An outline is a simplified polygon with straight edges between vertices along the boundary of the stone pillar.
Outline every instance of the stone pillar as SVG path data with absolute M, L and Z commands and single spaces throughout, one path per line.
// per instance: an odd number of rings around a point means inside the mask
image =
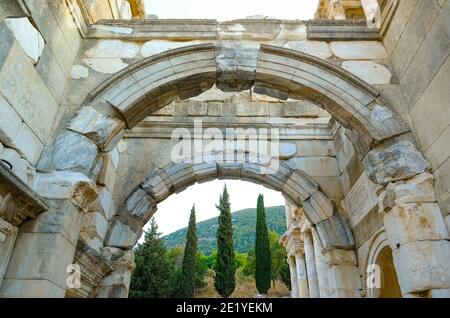
M 327 278 L 332 291 L 332 297 L 337 298 L 361 298 L 361 281 L 358 270 L 355 251 L 339 250 L 335 250 L 332 250 L 325 255 L 329 268 L 327 272 Z
M 15 241 L 17 236 L 18 228 L 7 222 L 4 219 L 0 218 L 0 286 L 1 288 L 3 278 L 6 270 Z
M 286 223 L 287 227 L 285 228 L 289 229 L 291 223 L 292 215 L 291 210 L 291 206 L 288 200 L 286 198 L 285 200 L 285 209 Z
M 325 260 L 325 258 L 321 250 L 320 243 L 319 239 L 314 229 L 313 228 L 312 232 L 314 251 L 316 263 L 316 267 L 318 279 L 319 289 L 320 298 L 330 298 L 332 295 L 329 285 L 328 281 L 327 274 L 329 267 Z
M 289 256 L 288 261 L 290 271 L 291 287 L 291 298 L 299 298 L 298 281 L 296 267 L 295 259 L 293 256 Z
M 96 298 L 127 298 L 128 296 L 131 279 L 131 275 L 135 265 L 133 251 L 131 250 L 124 250 L 112 247 L 105 247 L 102 251 L 103 256 L 111 262 L 113 266 L 113 272 L 107 276 L 103 278 L 96 292 Z
M 380 10 L 378 2 L 378 0 L 361 0 L 361 3 L 366 17 L 369 22 L 373 23 L 377 16 L 380 12 L 379 10 Z
M 309 298 L 308 280 L 307 275 L 305 261 L 305 257 L 303 253 L 299 252 L 295 254 L 295 259 L 297 276 L 299 295 L 300 298 Z
M 450 248 L 449 235 L 440 209 L 436 202 L 434 191 L 434 179 L 432 175 L 427 173 L 422 173 L 408 180 L 389 183 L 379 197 L 381 212 L 385 214 L 383 219 L 389 244 L 393 252 L 394 263 L 403 296 L 410 297 L 424 295 L 431 297 L 442 294 L 450 289 Z
M 26 221 L 20 226 L 16 242 L 13 249 L 0 291 L 0 297 L 29 297 L 33 298 L 64 297 L 67 286 L 67 274 L 68 266 L 73 262 L 83 215 L 89 205 L 96 199 L 97 195 L 93 182 L 83 175 L 76 173 L 60 173 L 46 174 L 37 180 L 37 186 L 43 197 L 47 198 L 48 210 L 34 219 Z
M 331 0 L 330 3 L 330 4 L 332 7 L 332 19 L 339 20 L 346 20 L 347 18 L 345 12 L 345 10 L 340 0 Z
M 303 233 L 303 237 L 305 254 L 307 274 L 309 290 L 310 298 L 320 298 L 320 295 L 318 281 L 316 265 L 314 250 L 312 239 L 311 230 L 309 229 Z

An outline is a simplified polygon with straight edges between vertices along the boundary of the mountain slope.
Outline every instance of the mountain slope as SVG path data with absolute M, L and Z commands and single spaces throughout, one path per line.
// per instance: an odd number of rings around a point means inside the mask
M 233 231 L 233 235 L 235 250 L 239 252 L 247 252 L 254 247 L 256 219 L 256 209 L 250 208 L 232 213 Z M 216 235 L 218 223 L 218 218 L 216 217 L 197 223 L 198 250 L 206 255 L 211 254 L 216 248 Z M 283 206 L 276 206 L 274 207 L 266 207 L 266 217 L 268 229 L 276 232 L 280 235 L 286 231 L 285 211 Z M 187 228 L 183 228 L 165 236 L 166 244 L 167 248 L 172 248 L 178 246 L 184 247 Z

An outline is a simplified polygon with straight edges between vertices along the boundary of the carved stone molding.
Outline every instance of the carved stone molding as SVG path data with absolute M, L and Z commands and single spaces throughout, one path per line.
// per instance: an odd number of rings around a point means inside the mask
M 18 226 L 27 219 L 31 218 L 35 218 L 38 214 L 47 210 L 48 206 L 44 200 L 9 169 L 0 163 L 0 197 L 4 197 L 0 202 L 0 217 L 14 226 Z
M 74 259 L 74 263 L 80 266 L 81 276 L 81 287 L 78 289 L 70 289 L 66 291 L 66 297 L 77 298 L 79 297 L 84 298 L 90 297 L 94 294 L 102 279 L 107 275 L 113 271 L 113 264 L 87 245 L 81 238 L 78 242 Z

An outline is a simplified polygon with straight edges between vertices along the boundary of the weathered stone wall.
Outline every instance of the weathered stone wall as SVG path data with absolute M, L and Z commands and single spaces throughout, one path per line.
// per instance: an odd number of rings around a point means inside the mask
M 441 211 L 447 216 L 450 212 L 450 151 L 448 146 L 450 141 L 450 108 L 448 107 L 450 98 L 448 86 L 450 79 L 450 0 L 402 0 L 399 5 L 383 41 L 389 56 L 395 75 L 395 80 L 400 86 L 409 114 L 411 125 L 422 151 L 431 163 L 433 172 L 436 178 L 436 190 Z
M 44 1 L 24 0 L 25 8 L 17 5 L 5 8 L 4 16 L 0 23 L 0 102 L 2 113 L 0 120 L 0 140 L 4 147 L 0 157 L 10 162 L 13 166 L 13 170 L 29 185 L 33 184 L 34 168 L 45 146 L 53 140 L 55 126 L 63 116 L 60 106 L 64 91 L 66 81 L 69 77 L 73 62 L 78 51 L 81 40 L 79 31 L 67 6 L 65 1 Z M 10 4 L 14 1 L 5 1 Z

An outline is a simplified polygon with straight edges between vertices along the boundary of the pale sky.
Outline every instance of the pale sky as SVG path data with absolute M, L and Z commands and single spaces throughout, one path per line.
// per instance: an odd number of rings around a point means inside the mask
M 279 19 L 296 20 L 306 20 L 313 19 L 319 0 L 145 0 L 147 14 L 155 14 L 161 19 L 180 19 L 184 18 L 203 19 L 216 19 L 220 21 L 240 19 L 250 16 L 258 15 L 267 16 Z
M 210 182 L 199 184 L 195 184 L 179 194 L 174 194 L 164 201 L 158 204 L 158 209 L 154 216 L 160 231 L 165 235 L 187 226 L 192 205 L 195 203 L 197 222 L 209 219 L 219 215 L 216 205 L 223 190 L 223 185 L 226 183 L 230 196 L 231 206 L 231 210 L 235 211 L 247 208 L 256 208 L 257 198 L 260 193 L 264 195 L 264 202 L 266 207 L 273 206 L 284 205 L 284 199 L 281 193 L 250 182 L 235 180 L 215 180 Z

